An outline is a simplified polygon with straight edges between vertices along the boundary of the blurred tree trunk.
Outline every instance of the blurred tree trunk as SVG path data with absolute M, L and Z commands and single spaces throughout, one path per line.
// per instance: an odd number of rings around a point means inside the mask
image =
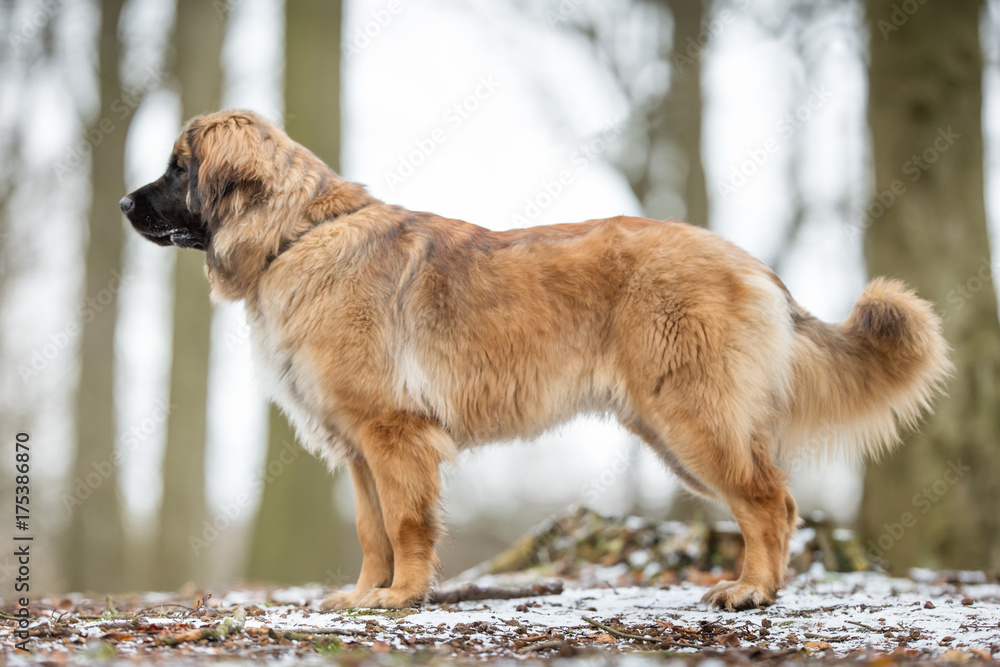
M 0 164 L 0 310 L 7 299 L 8 279 L 9 272 L 16 281 L 17 272 L 13 262 L 14 258 L 10 242 L 13 227 L 8 209 L 10 194 L 14 186 L 14 170 L 23 160 L 18 140 L 20 135 L 17 121 L 12 121 L 9 126 L 0 126 L 0 149 L 6 157 L 4 163 Z M 27 421 L 20 412 L 5 401 L 0 414 L 0 427 L 3 433 L 16 433 Z M 12 322 L 0 323 L 0 355 L 3 355 L 1 363 L 15 365 L 6 352 L 7 345 L 4 338 L 9 335 L 10 327 L 17 326 Z M 13 490 L 13 479 L 10 474 L 0 475 L 0 493 L 9 498 Z M 10 49 L 0 49 L 0 71 L 11 71 L 13 67 Z M 0 19 L 5 25 L 9 25 L 11 8 L 5 4 L 0 6 Z M 0 396 L 6 399 L 8 390 L 5 385 L 0 391 Z
M 338 585 L 345 582 L 335 575 L 345 548 L 339 544 L 340 521 L 332 505 L 333 479 L 324 463 L 309 455 L 290 457 L 286 447 L 296 440 L 286 420 L 272 405 L 270 416 L 268 463 L 281 462 L 279 474 L 269 475 L 255 527 L 248 575 L 251 579 L 290 582 L 320 581 Z M 340 61 L 341 1 L 296 0 L 286 4 L 285 77 L 286 128 L 292 138 L 308 147 L 335 170 L 339 170 L 340 152 Z
M 159 519 L 156 585 L 162 589 L 174 589 L 191 579 L 197 581 L 207 570 L 204 560 L 211 551 L 203 550 L 199 559 L 189 544 L 189 535 L 200 534 L 206 514 L 205 487 L 205 454 L 208 377 L 212 312 L 208 284 L 204 274 L 205 254 L 199 251 L 178 249 L 175 270 L 172 358 L 170 382 L 170 412 L 167 424 L 167 436 L 163 466 L 163 496 Z M 217 13 L 215 3 L 198 0 L 178 0 L 175 33 L 175 72 L 180 85 L 183 122 L 193 116 L 218 110 L 221 94 L 221 52 L 226 19 Z
M 127 126 L 114 124 L 113 104 L 123 96 L 119 70 L 120 51 L 118 29 L 123 0 L 105 0 L 101 5 L 98 61 L 100 110 L 92 127 L 101 140 L 92 142 L 91 189 L 89 236 L 85 257 L 86 262 L 79 380 L 77 402 L 77 444 L 70 493 L 78 501 L 72 509 L 66 538 L 65 569 L 70 590 L 92 590 L 113 593 L 121 588 L 124 557 L 122 522 L 117 490 L 117 473 L 114 456 L 116 429 L 114 394 L 114 339 L 118 293 L 121 283 L 123 237 L 122 218 L 116 202 L 125 194 L 123 163 Z
M 681 219 L 700 226 L 708 226 L 708 204 L 705 178 L 701 155 L 702 107 L 701 66 L 702 49 L 700 39 L 705 7 L 703 0 L 653 0 L 668 9 L 674 22 L 672 46 L 670 87 L 661 104 L 652 110 L 649 119 L 647 161 L 646 168 L 629 179 L 632 188 L 642 205 L 646 215 L 658 219 Z
M 13 169 L 8 168 L 0 168 L 0 292 L 6 288 L 7 276 L 14 259 L 9 251 L 9 242 L 12 232 L 11 220 L 8 211 L 8 205 L 14 185 Z M 13 122 L 10 128 L 1 128 L 8 135 L 0 139 L 7 159 L 16 164 L 22 160 L 19 142 L 20 134 L 16 132 L 17 125 Z M 5 63 L 0 60 L 0 67 L 4 67 Z
M 660 123 L 654 127 L 655 133 L 666 138 L 672 136 L 672 140 L 684 162 L 682 191 L 685 213 L 679 218 L 700 226 L 708 226 L 708 204 L 705 178 L 701 151 L 703 106 L 702 102 L 701 53 L 694 62 L 682 67 L 677 63 L 673 66 L 671 87 L 664 105 Z M 704 0 L 673 0 L 670 5 L 675 24 L 673 49 L 676 54 L 687 49 L 690 44 L 697 44 L 702 27 L 704 6 Z
M 877 0 L 867 4 L 871 44 L 869 117 L 873 136 L 876 196 L 869 210 L 871 222 L 865 237 L 865 252 L 870 272 L 902 278 L 935 303 L 945 319 L 944 332 L 953 347 L 957 372 L 949 387 L 949 397 L 936 401 L 934 413 L 917 433 L 907 436 L 905 447 L 886 460 L 868 465 L 860 522 L 869 556 L 884 559 L 897 571 L 912 565 L 1000 570 L 1000 394 L 1000 326 L 992 277 L 984 198 L 983 148 L 981 127 L 983 74 L 979 36 L 982 2 L 924 3 L 911 15 L 901 11 L 897 0 Z

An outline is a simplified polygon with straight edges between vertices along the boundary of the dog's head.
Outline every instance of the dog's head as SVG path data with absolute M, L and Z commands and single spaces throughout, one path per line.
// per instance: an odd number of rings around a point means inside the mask
M 274 258 L 318 222 L 354 211 L 374 201 L 362 186 L 343 180 L 310 152 L 290 139 L 283 131 L 250 111 L 224 111 L 190 120 L 177 138 L 164 176 L 121 199 L 120 207 L 139 234 L 155 243 L 204 250 L 207 254 L 207 271 L 216 298 L 237 299 L 245 297 Z
M 175 148 L 164 174 L 158 179 L 123 197 L 118 204 L 136 230 L 146 239 L 163 246 L 175 245 L 181 247 L 206 250 L 209 231 L 199 212 L 191 204 L 191 192 L 196 189 L 196 177 L 190 177 L 188 167 L 190 160 L 182 160 Z

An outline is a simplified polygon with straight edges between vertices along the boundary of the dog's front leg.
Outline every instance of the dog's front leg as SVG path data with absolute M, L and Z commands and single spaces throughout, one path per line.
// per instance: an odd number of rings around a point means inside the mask
M 437 569 L 438 561 L 435 548 L 442 531 L 439 515 L 440 495 L 439 464 L 454 457 L 455 449 L 452 439 L 433 421 L 412 414 L 398 413 L 365 422 L 359 429 L 361 449 L 376 490 L 385 532 L 391 545 L 392 557 L 391 586 L 371 588 L 365 595 L 361 590 L 353 602 L 355 606 L 386 608 L 399 608 L 421 602 L 428 593 Z M 363 569 L 363 583 L 373 583 L 380 573 L 374 562 L 370 570 Z
M 372 589 L 391 586 L 393 578 L 393 556 L 392 545 L 386 532 L 375 482 L 367 462 L 359 456 L 348 462 L 354 487 L 357 528 L 363 555 L 363 561 L 360 576 L 354 590 L 337 593 L 323 600 L 321 607 L 324 611 L 357 607 L 371 594 Z

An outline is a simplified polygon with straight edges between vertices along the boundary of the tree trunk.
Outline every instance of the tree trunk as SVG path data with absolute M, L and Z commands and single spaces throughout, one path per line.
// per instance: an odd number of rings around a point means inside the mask
M 294 0 L 286 5 L 285 75 L 285 129 L 293 139 L 305 145 L 337 172 L 340 168 L 341 144 L 341 110 L 340 105 L 341 83 L 341 34 L 342 0 Z
M 162 589 L 173 589 L 190 580 L 199 581 L 207 570 L 205 559 L 211 550 L 205 550 L 199 558 L 189 545 L 189 535 L 200 533 L 202 521 L 206 518 L 205 491 L 205 454 L 208 376 L 212 313 L 208 284 L 204 274 L 205 255 L 201 251 L 178 249 L 175 270 L 172 358 L 170 381 L 170 412 L 167 423 L 167 436 L 163 466 L 163 496 L 160 512 L 155 582 Z M 213 3 L 200 0 L 178 0 L 175 36 L 175 72 L 180 84 L 183 121 L 198 114 L 216 111 L 220 102 L 221 80 L 220 62 L 225 23 Z
M 123 0 L 105 0 L 101 5 L 101 22 L 99 40 L 99 61 L 100 111 L 93 130 L 102 139 L 92 143 L 92 193 L 88 243 L 85 256 L 86 267 L 80 355 L 81 363 L 77 402 L 77 445 L 70 492 L 77 502 L 72 510 L 67 535 L 66 570 L 70 589 L 115 592 L 121 588 L 124 559 L 123 532 L 117 489 L 117 461 L 114 455 L 116 430 L 115 407 L 113 391 L 114 339 L 123 242 L 122 218 L 117 203 L 125 192 L 123 161 L 127 127 L 112 111 L 112 104 L 123 96 L 118 71 L 120 52 L 117 32 Z
M 925 298 L 935 302 L 944 318 L 944 334 L 954 348 L 955 376 L 948 386 L 948 397 L 936 401 L 934 414 L 893 456 L 867 466 L 860 522 L 869 556 L 889 563 L 895 571 L 911 566 L 1000 569 L 1000 411 L 1000 326 L 992 278 L 984 199 L 982 130 L 982 67 L 979 34 L 982 2 L 927 2 L 908 15 L 896 0 L 879 0 L 868 3 L 871 48 L 869 117 L 873 136 L 876 196 L 866 213 L 865 254 L 871 274 L 903 278 Z
M 272 406 L 270 417 L 268 463 L 276 467 L 278 474 L 268 474 L 259 514 L 256 521 L 248 574 L 249 579 L 296 583 L 316 581 L 338 586 L 346 582 L 339 573 L 340 560 L 346 549 L 338 541 L 341 523 L 332 504 L 333 478 L 323 463 L 308 455 L 291 456 L 288 448 L 295 438 L 284 417 Z M 292 138 L 308 147 L 335 170 L 339 170 L 340 146 L 340 58 L 341 2 L 322 0 L 297 0 L 286 4 L 286 58 L 285 73 L 286 129 Z
M 662 128 L 664 136 L 672 133 L 675 146 L 685 162 L 685 167 L 682 193 L 685 209 L 682 219 L 700 226 L 709 226 L 706 183 L 701 152 L 703 107 L 702 100 L 701 58 L 697 57 L 695 62 L 684 67 L 674 65 L 671 87 L 664 105 L 667 127 Z M 675 23 L 673 51 L 677 53 L 688 48 L 691 43 L 698 44 L 703 20 L 704 2 L 700 0 L 676 0 L 670 3 Z
M 671 78 L 670 87 L 661 104 L 649 116 L 647 163 L 645 169 L 631 178 L 632 188 L 642 205 L 646 215 L 658 219 L 681 219 L 700 226 L 708 226 L 708 201 L 701 152 L 702 109 L 700 33 L 702 29 L 704 6 L 703 0 L 655 0 L 659 4 L 669 7 L 674 23 L 671 60 Z

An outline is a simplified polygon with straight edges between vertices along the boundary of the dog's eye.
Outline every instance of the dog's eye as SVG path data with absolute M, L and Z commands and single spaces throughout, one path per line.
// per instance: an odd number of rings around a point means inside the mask
M 171 175 L 180 175 L 186 172 L 186 166 L 180 164 L 179 159 L 175 156 L 171 156 L 168 164 L 167 173 Z

